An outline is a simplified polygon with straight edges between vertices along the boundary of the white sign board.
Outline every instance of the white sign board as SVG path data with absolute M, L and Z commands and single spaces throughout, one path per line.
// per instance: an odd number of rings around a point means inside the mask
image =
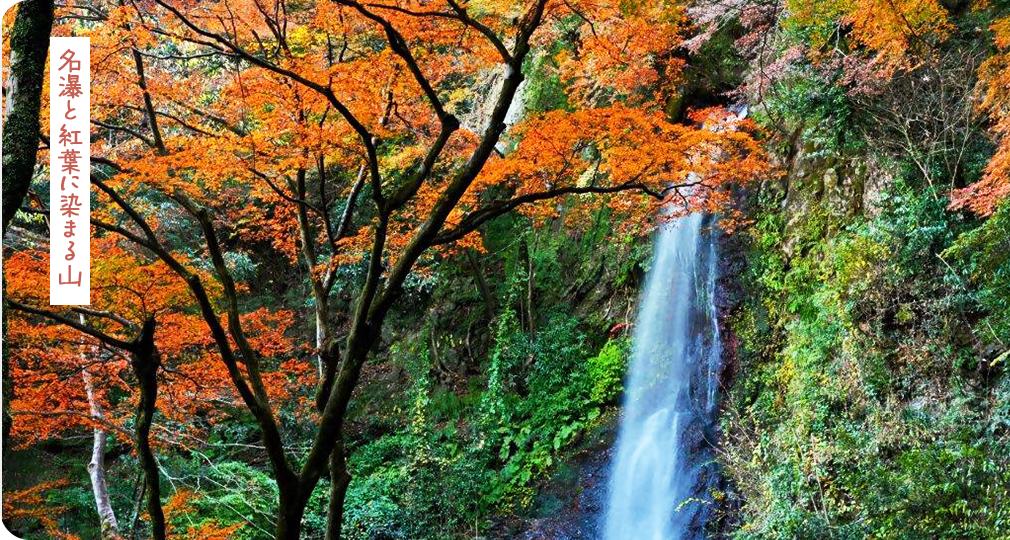
M 90 37 L 51 37 L 49 53 L 50 77 L 50 200 L 49 204 L 50 226 L 50 305 L 90 305 Z

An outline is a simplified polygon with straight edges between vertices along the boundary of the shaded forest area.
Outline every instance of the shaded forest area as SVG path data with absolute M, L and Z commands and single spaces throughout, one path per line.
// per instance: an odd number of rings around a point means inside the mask
M 223 0 L 54 3 L 30 0 L 4 17 L 4 390 L 3 523 L 26 539 L 293 539 L 595 538 L 640 291 L 652 262 L 650 241 L 665 208 L 720 215 L 719 319 L 724 353 L 719 430 L 713 435 L 723 480 L 699 498 L 713 508 L 708 537 L 742 539 L 1002 539 L 1010 536 L 1010 202 L 1010 5 L 1006 1 L 898 0 L 627 2 L 569 0 L 402 2 Z M 49 24 L 52 34 L 92 38 L 92 306 L 63 310 L 48 306 L 47 141 L 32 134 L 48 124 L 48 76 L 30 58 L 39 41 L 24 38 Z

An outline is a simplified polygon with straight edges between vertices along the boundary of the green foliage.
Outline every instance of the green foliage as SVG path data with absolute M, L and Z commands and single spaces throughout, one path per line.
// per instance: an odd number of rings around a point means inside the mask
M 950 259 L 965 269 L 965 279 L 973 288 L 978 296 L 978 301 L 984 308 L 986 315 L 979 325 L 988 330 L 992 338 L 1001 344 L 1010 343 L 1010 237 L 1007 233 L 1010 228 L 1010 203 L 1004 202 L 991 217 L 980 226 L 962 235 L 945 251 L 941 255 L 945 260 Z
M 477 456 L 464 449 L 462 436 L 454 425 L 437 423 L 431 413 L 430 380 L 422 369 L 416 373 L 407 415 L 408 421 L 395 433 L 383 436 L 352 451 L 349 466 L 353 478 L 347 496 L 344 533 L 348 539 L 443 538 L 466 526 L 466 519 L 479 509 L 481 477 L 486 474 Z M 426 352 L 421 350 L 416 365 L 423 365 Z
M 622 379 L 627 366 L 627 361 L 629 354 L 628 347 L 631 341 L 625 340 L 615 340 L 607 342 L 597 356 L 588 360 L 587 367 L 587 373 L 592 385 L 590 392 L 590 398 L 593 402 L 602 403 L 613 402 L 623 389 Z
M 757 217 L 748 283 L 752 295 L 733 319 L 740 342 L 740 376 L 729 393 L 733 412 L 723 417 L 724 429 L 737 434 L 724 457 L 744 506 L 733 537 L 740 539 L 823 538 L 922 539 L 996 539 L 1010 535 L 1010 439 L 1005 418 L 1008 378 L 998 354 L 1005 349 L 1007 276 L 1005 238 L 999 215 L 979 226 L 947 211 L 944 196 L 900 181 L 889 192 L 879 215 L 836 224 L 813 209 L 802 230 L 788 230 L 774 206 L 766 205 Z M 786 237 L 797 239 L 790 258 L 781 249 Z
M 569 108 L 565 86 L 556 73 L 556 65 L 552 55 L 545 54 L 528 58 L 525 63 L 524 70 L 530 74 L 527 78 L 526 87 L 523 94 L 524 106 L 528 112 L 544 112 L 553 110 Z
M 211 521 L 221 527 L 239 523 L 244 525 L 235 534 L 236 540 L 260 540 L 272 537 L 274 513 L 277 496 L 277 486 L 269 472 L 240 461 L 209 461 L 207 455 L 194 453 L 190 460 L 162 458 L 167 471 L 176 471 L 173 485 L 176 489 L 192 491 L 195 496 L 189 501 L 187 511 L 170 517 L 170 529 L 176 531 L 184 531 Z M 307 531 L 311 535 L 314 528 L 309 517 Z
M 50 493 L 47 498 L 47 503 L 50 507 L 61 509 L 59 520 L 63 523 L 81 524 L 85 526 L 74 530 L 83 535 L 93 535 L 94 539 L 100 536 L 100 526 L 97 515 L 94 509 L 94 499 L 89 485 L 83 483 L 81 484 L 68 486 Z M 26 540 L 31 540 L 35 539 L 42 540 L 48 537 L 48 533 L 42 529 L 35 534 L 29 534 L 25 536 Z M 80 473 L 86 476 L 86 471 L 81 467 Z
M 527 508 L 532 501 L 531 481 L 541 476 L 554 464 L 554 453 L 574 440 L 581 431 L 600 415 L 599 402 L 592 399 L 591 394 L 596 382 L 591 380 L 588 367 L 592 362 L 579 366 L 585 356 L 583 339 L 576 326 L 577 321 L 565 315 L 551 313 L 544 330 L 532 340 L 521 331 L 514 313 L 507 311 L 500 316 L 496 337 L 496 346 L 491 355 L 488 387 L 481 404 L 478 423 L 502 465 L 500 474 L 490 486 L 487 496 L 495 505 L 507 505 L 515 510 Z M 609 391 L 601 381 L 602 392 Z
M 520 513 L 530 510 L 536 486 L 559 462 L 559 455 L 600 419 L 602 409 L 615 401 L 620 391 L 627 349 L 627 340 L 608 342 L 596 355 L 590 356 L 577 319 L 565 314 L 548 313 L 541 330 L 532 336 L 521 327 L 516 311 L 505 309 L 497 315 L 493 348 L 489 353 L 486 388 L 476 394 L 460 397 L 436 385 L 429 375 L 430 356 L 424 344 L 399 351 L 409 357 L 403 361 L 413 383 L 402 415 L 406 419 L 395 431 L 352 449 L 350 464 L 353 478 L 348 494 L 345 527 L 348 539 L 411 538 L 445 538 L 457 531 L 484 527 L 489 516 L 501 513 Z
M 763 124 L 781 128 L 785 125 L 802 127 L 805 139 L 821 149 L 822 153 L 842 153 L 861 148 L 864 144 L 864 139 L 857 128 L 857 112 L 845 88 L 839 81 L 844 75 L 840 72 L 825 74 L 806 61 L 771 88 L 764 97 L 764 107 L 756 112 L 756 119 Z

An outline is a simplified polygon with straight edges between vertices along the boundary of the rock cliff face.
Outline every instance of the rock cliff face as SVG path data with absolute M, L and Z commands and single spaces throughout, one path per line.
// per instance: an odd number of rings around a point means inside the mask
M 885 164 L 861 154 L 844 155 L 818 147 L 797 137 L 783 152 L 773 157 L 782 174 L 740 195 L 738 203 L 746 215 L 754 215 L 758 205 L 780 220 L 781 241 L 777 247 L 786 263 L 805 254 L 800 251 L 814 239 L 824 241 L 836 235 L 841 224 L 861 216 L 873 216 L 880 212 L 885 190 L 895 180 Z M 725 392 L 748 375 L 741 372 L 741 338 L 736 333 L 737 318 L 753 291 L 747 289 L 750 255 L 755 249 L 755 235 L 746 229 L 730 234 L 721 234 L 719 240 L 719 278 L 716 289 L 716 302 L 723 345 L 719 387 Z M 733 489 L 722 479 L 711 499 L 716 507 L 708 527 L 710 538 L 724 538 L 738 525 L 736 517 L 740 512 L 740 499 L 722 496 Z M 728 443 L 720 429 L 715 435 L 720 445 Z
M 794 142 L 788 155 L 782 156 L 778 159 L 785 174 L 780 179 L 767 182 L 759 188 L 778 201 L 781 216 L 786 220 L 784 231 L 787 238 L 783 248 L 787 257 L 794 256 L 796 245 L 806 225 L 812 220 L 824 217 L 836 218 L 826 220 L 829 230 L 824 232 L 829 236 L 837 231 L 830 230 L 831 224 L 836 223 L 842 218 L 874 213 L 882 195 L 882 191 L 893 179 L 882 164 L 864 155 L 841 155 L 816 147 L 813 143 Z

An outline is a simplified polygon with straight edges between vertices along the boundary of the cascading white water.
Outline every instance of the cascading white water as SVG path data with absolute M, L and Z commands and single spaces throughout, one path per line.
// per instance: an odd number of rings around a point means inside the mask
M 686 540 L 698 537 L 708 506 L 700 502 L 713 475 L 706 473 L 711 460 L 709 436 L 715 413 L 717 377 L 720 349 L 714 300 L 715 280 L 717 276 L 714 235 L 706 230 L 707 218 L 697 213 L 665 225 L 656 236 L 654 261 L 645 287 L 634 333 L 634 353 L 625 384 L 624 407 L 612 469 L 603 532 L 603 540 Z

